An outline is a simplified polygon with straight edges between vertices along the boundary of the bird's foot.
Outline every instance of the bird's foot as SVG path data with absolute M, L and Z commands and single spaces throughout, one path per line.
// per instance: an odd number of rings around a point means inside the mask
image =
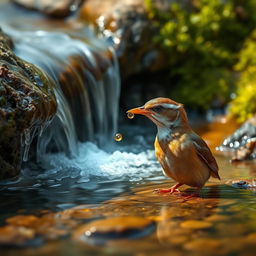
M 176 192 L 180 193 L 179 189 L 175 188 L 171 188 L 167 189 L 154 189 L 153 192 L 159 194 L 164 194 L 168 193 L 172 194 L 172 193 Z
M 179 189 L 177 188 L 179 187 L 183 185 L 184 184 L 177 183 L 179 184 L 176 184 L 170 188 L 168 189 L 156 189 L 155 188 L 154 193 L 162 194 L 166 194 L 167 193 L 172 194 L 176 192 L 180 193 Z

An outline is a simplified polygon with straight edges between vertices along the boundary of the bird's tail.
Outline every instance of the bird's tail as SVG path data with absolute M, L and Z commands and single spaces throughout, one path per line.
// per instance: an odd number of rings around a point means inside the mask
M 221 180 L 221 179 L 218 173 L 216 172 L 211 172 L 211 177 L 217 178 L 217 179 Z

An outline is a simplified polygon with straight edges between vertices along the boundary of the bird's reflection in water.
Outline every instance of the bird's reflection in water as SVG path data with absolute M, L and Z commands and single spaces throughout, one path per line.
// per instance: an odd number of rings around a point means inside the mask
M 170 205 L 166 206 L 162 206 L 160 212 L 160 220 L 157 226 L 157 236 L 160 243 L 169 246 L 177 246 L 181 245 L 195 237 L 205 234 L 211 230 L 212 224 L 211 222 L 207 221 L 212 216 L 216 215 L 218 211 L 219 199 L 217 198 L 218 192 L 218 188 L 215 186 L 211 186 L 208 192 L 200 193 L 200 197 L 191 198 L 185 201 L 179 205 L 174 206 Z M 216 199 L 205 199 L 201 197 L 201 194 L 214 194 Z
M 255 216 L 250 213 L 250 201 L 253 200 L 253 194 L 244 189 L 236 189 L 229 185 L 219 185 L 209 184 L 203 188 L 199 197 L 188 200 L 175 206 L 171 204 L 162 206 L 159 215 L 159 220 L 156 232 L 157 238 L 161 245 L 170 248 L 178 248 L 184 250 L 191 250 L 198 253 L 198 255 L 205 255 L 207 247 L 207 255 L 224 255 L 233 251 L 242 250 L 248 245 L 252 246 L 251 240 L 253 229 L 251 224 L 255 222 Z M 243 201 L 243 207 L 240 206 Z

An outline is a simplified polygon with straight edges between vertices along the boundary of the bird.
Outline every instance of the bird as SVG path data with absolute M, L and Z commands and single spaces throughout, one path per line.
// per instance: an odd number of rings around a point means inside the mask
M 220 180 L 218 165 L 211 151 L 205 141 L 193 131 L 189 124 L 184 105 L 168 98 L 159 97 L 148 101 L 142 106 L 128 110 L 127 113 L 144 115 L 156 124 L 157 128 L 157 133 L 154 144 L 156 157 L 162 167 L 164 175 L 176 181 L 178 183 L 170 188 L 162 189 L 158 189 L 154 192 L 163 193 L 171 193 L 180 192 L 178 188 L 183 185 L 187 185 L 191 187 L 195 187 L 198 191 L 203 187 L 211 176 Z

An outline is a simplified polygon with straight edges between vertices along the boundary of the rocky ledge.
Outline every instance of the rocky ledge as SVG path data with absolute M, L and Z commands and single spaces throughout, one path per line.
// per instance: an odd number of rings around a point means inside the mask
M 32 136 L 29 136 L 31 130 L 41 127 L 53 117 L 56 111 L 56 102 L 53 90 L 53 85 L 49 78 L 35 66 L 17 57 L 12 50 L 13 44 L 10 38 L 0 30 L 0 179 L 10 178 L 16 176 L 19 172 L 22 161 L 22 154 L 27 145 L 31 143 Z

